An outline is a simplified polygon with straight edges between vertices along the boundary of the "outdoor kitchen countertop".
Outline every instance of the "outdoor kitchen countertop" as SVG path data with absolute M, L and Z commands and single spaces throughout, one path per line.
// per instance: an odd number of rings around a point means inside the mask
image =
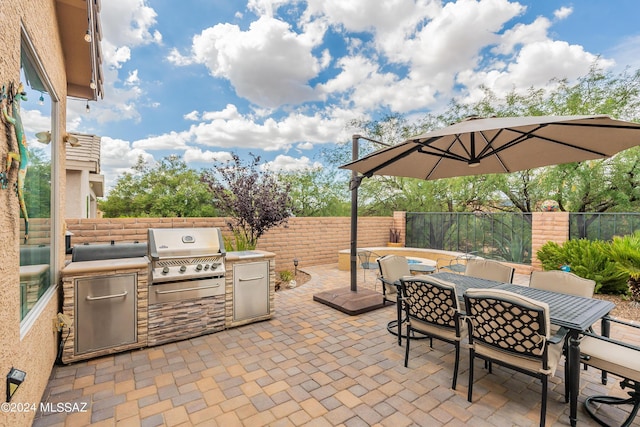
M 91 261 L 71 262 L 62 270 L 62 274 L 66 276 L 74 274 L 95 272 L 108 270 L 125 269 L 147 268 L 149 264 L 149 259 L 145 256 L 141 257 L 123 258 L 99 260 Z
M 226 261 L 235 261 L 248 259 L 259 258 L 274 257 L 275 255 L 274 253 L 265 251 L 257 250 L 248 250 L 246 251 L 235 251 L 227 252 L 226 257 Z

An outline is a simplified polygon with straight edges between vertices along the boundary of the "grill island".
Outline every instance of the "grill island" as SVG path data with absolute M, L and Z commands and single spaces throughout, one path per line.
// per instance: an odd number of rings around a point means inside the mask
M 225 251 L 221 233 L 218 228 L 175 228 L 171 229 L 148 229 L 150 269 L 149 304 L 148 345 L 155 345 L 223 330 L 225 326 Z
M 71 262 L 62 271 L 63 292 L 64 296 L 62 311 L 70 320 L 70 327 L 65 326 L 61 332 L 61 362 L 68 363 L 123 351 L 180 340 L 272 318 L 275 290 L 275 254 L 262 251 L 225 252 L 221 232 L 217 227 L 152 229 L 148 231 L 148 243 L 122 243 L 77 245 L 73 247 Z

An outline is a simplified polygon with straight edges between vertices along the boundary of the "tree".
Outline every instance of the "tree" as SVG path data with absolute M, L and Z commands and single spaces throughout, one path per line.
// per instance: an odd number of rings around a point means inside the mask
M 202 180 L 209 188 L 213 196 L 214 202 L 219 208 L 222 214 L 230 216 L 234 219 L 228 225 L 236 240 L 236 250 L 243 249 L 254 249 L 259 238 L 269 229 L 285 222 L 292 214 L 292 201 L 290 195 L 290 184 L 278 181 L 274 173 L 259 168 L 260 157 L 251 155 L 252 161 L 247 165 L 243 164 L 238 155 L 234 153 L 231 161 L 223 163 L 217 163 L 210 170 L 203 173 Z
M 29 148 L 29 155 L 30 162 L 28 172 L 26 176 L 24 192 L 24 197 L 28 212 L 30 218 L 50 218 L 51 182 L 51 163 L 47 155 L 43 150 Z
M 133 168 L 134 172 L 126 173 L 119 177 L 114 188 L 110 192 L 107 198 L 99 202 L 99 207 L 104 213 L 104 217 L 208 217 L 216 215 L 216 209 L 207 185 L 202 182 L 200 174 L 194 170 L 187 167 L 186 163 L 178 156 L 169 156 L 151 166 L 145 164 L 142 158 L 138 158 L 138 163 Z
M 290 194 L 296 214 L 303 217 L 334 216 L 348 216 L 350 211 L 350 204 L 348 198 L 348 182 L 344 179 L 339 178 L 338 172 L 329 170 L 325 168 L 316 168 L 279 174 L 278 180 L 290 186 Z
M 640 209 L 638 186 L 640 182 L 640 149 L 636 148 L 625 151 L 609 159 L 596 160 L 548 167 L 489 177 L 495 189 L 500 191 L 511 203 L 514 210 L 531 213 L 545 199 L 557 199 L 562 210 L 576 212 L 602 212 L 614 210 L 636 210 Z M 633 73 L 626 70 L 618 75 L 603 72 L 596 62 L 587 74 L 571 85 L 565 80 L 554 80 L 555 88 L 547 91 L 531 88 L 524 94 L 513 91 L 501 99 L 486 88 L 483 99 L 474 104 L 467 105 L 452 103 L 448 116 L 455 114 L 463 117 L 473 115 L 486 116 L 563 115 L 579 115 L 606 114 L 616 118 L 633 121 L 640 120 L 640 69 Z
M 396 210 L 444 212 L 483 211 L 507 211 L 528 213 L 537 210 L 544 200 L 553 199 L 558 201 L 562 210 L 576 212 L 635 211 L 640 210 L 640 146 L 607 159 L 553 166 L 512 173 L 427 181 L 406 178 L 374 176 L 363 181 L 359 189 L 359 214 L 364 215 L 387 215 Z M 386 143 L 395 144 L 417 134 L 443 127 L 470 116 L 492 117 L 498 116 L 609 114 L 616 118 L 633 121 L 640 121 L 640 70 L 632 73 L 628 69 L 617 75 L 601 71 L 596 61 L 588 74 L 571 84 L 566 80 L 553 79 L 550 84 L 551 89 L 529 89 L 523 92 L 512 91 L 502 98 L 486 87 L 483 98 L 474 103 L 451 102 L 447 110 L 439 114 L 428 114 L 414 124 L 409 124 L 402 115 L 393 114 L 377 121 L 355 121 L 350 124 L 361 134 Z M 351 141 L 346 141 L 333 150 L 326 150 L 324 155 L 330 164 L 342 164 L 351 161 Z M 359 157 L 381 148 L 377 145 L 361 140 Z M 346 172 L 340 179 L 349 180 Z

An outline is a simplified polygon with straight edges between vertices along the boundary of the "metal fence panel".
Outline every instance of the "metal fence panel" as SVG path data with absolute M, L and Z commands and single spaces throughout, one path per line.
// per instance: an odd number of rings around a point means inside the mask
M 527 264 L 531 262 L 531 214 L 511 213 L 472 213 L 468 212 L 454 213 L 424 213 L 408 212 L 406 216 L 406 245 L 412 247 L 437 249 L 464 252 L 470 252 L 491 259 Z
M 569 239 L 581 239 L 610 241 L 615 236 L 620 236 L 633 234 L 636 230 L 640 230 L 640 213 L 570 213 L 569 218 Z

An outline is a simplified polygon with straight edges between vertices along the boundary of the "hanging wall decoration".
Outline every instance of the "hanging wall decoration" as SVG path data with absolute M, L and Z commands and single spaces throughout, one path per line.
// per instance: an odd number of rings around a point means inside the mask
M 8 175 L 12 167 L 14 162 L 18 162 L 18 174 L 16 187 L 20 208 L 24 218 L 25 226 L 24 243 L 27 243 L 29 231 L 29 220 L 24 195 L 24 188 L 29 160 L 27 141 L 20 113 L 20 101 L 27 101 L 27 95 L 21 82 L 14 93 L 14 85 L 12 81 L 8 88 L 2 87 L 2 115 L 6 122 L 8 127 L 13 126 L 15 135 L 17 141 L 18 151 L 13 151 L 11 145 L 7 156 L 6 169 L 4 173 L 2 185 L 6 188 L 8 181 Z M 8 106 L 11 106 L 11 116 L 8 112 Z

